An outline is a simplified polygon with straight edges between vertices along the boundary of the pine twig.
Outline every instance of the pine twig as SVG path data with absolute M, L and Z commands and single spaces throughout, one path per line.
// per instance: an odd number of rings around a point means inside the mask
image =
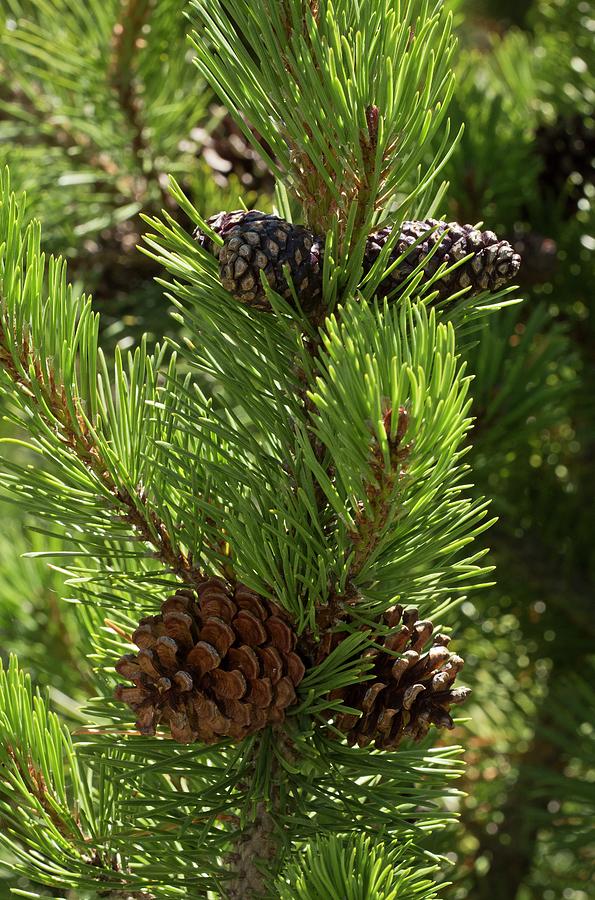
M 21 342 L 20 371 L 7 347 L 4 328 L 0 323 L 0 364 L 17 388 L 34 397 L 31 380 L 21 373 L 33 371 L 35 376 L 35 384 L 53 420 L 47 416 L 47 423 L 53 428 L 58 427 L 61 440 L 81 462 L 102 488 L 102 493 L 111 499 L 111 504 L 117 507 L 122 518 L 129 523 L 145 542 L 154 548 L 155 556 L 177 575 L 190 585 L 201 583 L 205 578 L 193 565 L 191 560 L 180 549 L 175 548 L 165 525 L 154 511 L 150 510 L 142 490 L 134 496 L 127 490 L 122 490 L 115 482 L 105 463 L 88 427 L 77 397 L 72 397 L 72 405 L 76 411 L 76 420 L 74 422 L 64 389 L 58 385 L 52 375 L 46 380 L 41 363 L 25 336 Z
M 236 849 L 230 855 L 230 867 L 234 877 L 226 884 L 226 900 L 247 900 L 254 897 L 263 897 L 266 892 L 267 880 L 262 870 L 266 866 L 270 867 L 279 854 L 279 842 L 274 821 L 263 802 L 257 804 L 255 816 L 247 829 L 243 831 L 236 845 Z
M 375 448 L 372 469 L 374 480 L 369 484 L 367 492 L 369 504 L 369 510 L 358 517 L 356 529 L 350 534 L 354 555 L 350 571 L 350 579 L 357 575 L 377 545 L 389 520 L 393 506 L 393 498 L 395 487 L 404 474 L 406 461 L 411 449 L 411 445 L 401 446 L 408 424 L 408 414 L 404 407 L 400 407 L 397 428 L 394 440 L 390 440 L 391 422 L 391 409 L 385 414 L 384 425 L 389 442 L 390 456 L 390 466 L 386 469 L 380 447 Z
M 6 745 L 6 752 L 16 770 L 27 785 L 30 793 L 50 820 L 60 835 L 68 840 L 80 841 L 81 837 L 77 816 L 73 816 L 76 828 L 62 819 L 50 799 L 48 786 L 42 772 L 35 767 L 29 755 L 26 770 L 22 767 L 12 746 Z
M 269 780 L 272 785 L 268 799 L 263 798 L 255 803 L 253 816 L 237 834 L 232 848 L 227 854 L 227 864 L 232 878 L 223 885 L 225 900 L 255 900 L 269 895 L 268 887 L 271 875 L 279 866 L 282 844 L 282 836 L 274 817 L 282 808 L 281 794 L 278 784 L 278 779 L 283 777 L 283 771 L 279 763 L 276 753 L 271 753 L 272 749 L 265 738 L 256 743 L 253 750 L 254 754 L 266 754 Z M 276 742 L 276 750 L 291 759 L 293 755 L 290 739 L 285 731 L 277 729 L 275 735 L 270 738 Z
M 60 805 L 46 781 L 42 771 L 36 767 L 29 755 L 26 768 L 20 762 L 13 748 L 9 744 L 5 749 L 12 764 L 27 787 L 31 796 L 38 804 L 62 838 L 74 847 L 86 847 L 84 860 L 91 867 L 95 867 L 109 872 L 125 874 L 122 869 L 118 854 L 108 854 L 90 845 L 90 837 L 83 832 L 78 810 L 72 809 L 68 818 L 63 818 L 59 813 Z M 120 900 L 154 900 L 154 895 L 143 892 L 132 892 L 125 890 L 112 890 L 98 893 L 98 895 Z M 62 893 L 62 896 L 70 896 L 70 893 Z

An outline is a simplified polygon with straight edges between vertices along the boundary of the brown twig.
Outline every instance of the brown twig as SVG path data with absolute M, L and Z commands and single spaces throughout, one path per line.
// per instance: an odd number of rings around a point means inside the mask
M 12 746 L 6 745 L 6 752 L 20 776 L 26 784 L 31 795 L 37 800 L 44 812 L 60 834 L 69 841 L 72 837 L 78 842 L 82 838 L 77 817 L 73 814 L 73 820 L 76 824 L 76 828 L 64 821 L 50 801 L 48 787 L 42 772 L 34 766 L 32 758 L 28 755 L 26 770 L 21 764 Z
M 408 415 L 405 409 L 401 407 L 394 441 L 390 439 L 390 427 L 391 409 L 385 414 L 384 425 L 389 442 L 390 456 L 390 465 L 386 468 L 380 447 L 374 448 L 372 464 L 372 479 L 367 488 L 368 510 L 362 510 L 356 521 L 356 527 L 350 535 L 354 555 L 350 569 L 350 580 L 356 576 L 378 544 L 392 513 L 395 487 L 404 474 L 406 461 L 411 449 L 411 445 L 402 446 L 402 441 L 408 426 Z
M 411 450 L 411 444 L 402 445 L 408 424 L 408 412 L 401 406 L 394 440 L 390 438 L 392 409 L 385 413 L 383 422 L 389 442 L 390 463 L 387 468 L 379 446 L 373 447 L 372 476 L 367 488 L 368 507 L 362 506 L 354 528 L 349 536 L 351 545 L 349 552 L 351 559 L 348 578 L 342 593 L 332 592 L 327 603 L 317 607 L 316 621 L 318 636 L 306 632 L 301 640 L 302 648 L 309 658 L 316 659 L 322 648 L 328 647 L 332 632 L 340 622 L 348 621 L 350 608 L 357 603 L 360 594 L 353 581 L 377 546 L 393 514 L 395 489 L 406 471 L 406 462 Z
M 21 764 L 12 746 L 8 745 L 6 751 L 14 767 L 25 783 L 30 794 L 36 801 L 61 836 L 77 850 L 85 846 L 84 860 L 89 866 L 124 874 L 118 855 L 106 854 L 95 847 L 90 846 L 90 838 L 83 833 L 78 812 L 74 809 L 68 811 L 67 817 L 62 817 L 56 808 L 56 800 L 42 772 L 34 764 L 32 758 L 28 756 L 26 767 Z M 132 900 L 153 900 L 153 895 L 142 891 L 133 893 L 129 891 L 117 889 L 103 892 L 99 892 L 99 896 Z M 105 880 L 105 875 L 99 875 L 100 880 Z
M 248 900 L 266 895 L 267 879 L 262 870 L 271 865 L 279 855 L 279 841 L 274 820 L 263 802 L 258 803 L 256 809 L 254 819 L 241 834 L 230 857 L 232 877 L 225 887 L 227 900 Z
M 285 811 L 278 782 L 283 776 L 283 770 L 275 754 L 271 754 L 269 775 L 271 788 L 268 798 L 255 803 L 252 815 L 241 830 L 237 830 L 231 850 L 227 854 L 227 864 L 232 878 L 223 885 L 225 900 L 255 900 L 269 895 L 271 878 L 280 867 L 282 860 L 282 834 L 275 816 Z M 277 749 L 290 761 L 295 761 L 290 736 L 280 728 L 274 730 Z M 267 752 L 269 745 L 260 741 L 255 745 L 254 753 Z

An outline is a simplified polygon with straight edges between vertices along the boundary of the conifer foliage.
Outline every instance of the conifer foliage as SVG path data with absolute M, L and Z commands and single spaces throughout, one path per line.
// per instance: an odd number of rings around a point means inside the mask
M 451 708 L 468 696 L 457 680 L 466 650 L 457 640 L 457 607 L 490 573 L 477 539 L 491 523 L 486 501 L 469 487 L 470 382 L 461 351 L 487 316 L 499 316 L 521 261 L 510 245 L 492 234 L 431 219 L 445 192 L 437 179 L 454 146 L 446 114 L 453 90 L 453 22 L 441 3 L 386 0 L 194 0 L 189 9 L 197 85 L 209 85 L 277 179 L 275 219 L 251 212 L 211 220 L 173 177 L 160 214 L 148 209 L 144 253 L 163 268 L 162 284 L 180 330 L 161 346 L 102 352 L 99 318 L 89 297 L 70 286 L 63 258 L 44 255 L 41 230 L 3 173 L 0 194 L 0 384 L 6 416 L 13 429 L 1 467 L 1 486 L 48 538 L 47 553 L 65 578 L 65 597 L 76 601 L 93 665 L 93 689 L 71 735 L 13 658 L 0 680 L 0 834 L 16 870 L 37 886 L 115 897 L 306 897 L 433 898 L 439 837 L 456 808 L 459 747 L 435 743 L 437 728 L 454 728 Z M 155 96 L 137 97 L 125 64 L 114 75 L 118 100 L 133 125 L 142 112 L 167 117 Z M 135 145 L 150 190 L 164 190 L 156 168 L 159 152 L 139 125 Z M 123 27 L 110 37 L 125 55 L 141 4 L 130 1 Z M 316 248 L 319 235 L 315 292 L 306 255 Z M 105 24 L 103 7 L 93 4 L 82 12 Z M 289 253 L 273 265 L 271 242 Z M 184 22 L 168 2 L 171 29 Z M 189 113 L 193 80 L 184 68 Z M 182 64 L 164 54 L 166 70 Z

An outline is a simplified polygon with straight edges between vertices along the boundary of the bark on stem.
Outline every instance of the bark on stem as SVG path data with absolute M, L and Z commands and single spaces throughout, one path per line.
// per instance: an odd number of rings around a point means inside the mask
M 262 801 L 257 805 L 254 820 L 241 834 L 234 850 L 229 856 L 230 866 L 233 876 L 226 886 L 226 900 L 256 900 L 267 895 L 268 874 L 275 868 L 274 864 L 280 850 L 279 839 L 274 820 Z

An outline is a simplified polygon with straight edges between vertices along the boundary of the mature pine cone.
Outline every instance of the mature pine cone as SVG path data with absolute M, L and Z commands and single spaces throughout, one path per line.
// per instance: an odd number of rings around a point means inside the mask
M 220 213 L 207 220 L 210 227 L 225 240 L 223 246 L 216 245 L 198 228 L 194 235 L 199 244 L 219 260 L 222 285 L 239 301 L 256 309 L 271 310 L 260 277 L 263 270 L 270 287 L 291 303 L 292 293 L 284 273 L 284 266 L 288 267 L 292 282 L 303 309 L 307 311 L 315 306 L 321 295 L 322 285 L 322 241 L 302 226 L 292 224 L 274 215 L 255 210 Z
M 449 636 L 436 634 L 428 651 L 422 651 L 433 635 L 434 626 L 428 621 L 419 621 L 417 609 L 395 606 L 385 614 L 385 621 L 391 630 L 389 634 L 376 642 L 383 644 L 383 649 L 372 649 L 368 654 L 373 661 L 373 679 L 333 691 L 330 700 L 342 700 L 346 706 L 360 710 L 364 715 L 339 714 L 334 725 L 347 736 L 348 742 L 362 747 L 374 742 L 378 749 L 395 749 L 405 736 L 418 741 L 425 736 L 431 724 L 452 729 L 454 724 L 449 712 L 451 705 L 464 702 L 471 690 L 465 688 L 452 688 L 455 677 L 463 665 L 463 659 L 451 653 L 447 648 Z M 321 647 L 322 656 L 341 640 L 341 634 L 333 634 Z
M 211 578 L 193 592 L 182 588 L 164 602 L 160 614 L 142 619 L 132 638 L 140 652 L 123 656 L 116 664 L 117 672 L 135 685 L 118 685 L 115 696 L 136 711 L 138 729 L 144 734 L 154 734 L 158 723 L 168 725 L 174 740 L 183 743 L 198 741 L 210 744 L 227 737 L 238 741 L 267 725 L 283 722 L 286 708 L 296 701 L 295 689 L 306 671 L 302 660 L 294 651 L 296 637 L 284 611 L 242 584 L 232 588 L 221 579 Z
M 486 290 L 494 292 L 502 288 L 515 277 L 520 268 L 521 258 L 507 241 L 499 241 L 496 235 L 489 231 L 481 232 L 470 225 L 448 224 L 432 219 L 403 222 L 400 236 L 387 261 L 386 268 L 405 252 L 407 257 L 379 284 L 379 294 L 388 295 L 397 290 L 419 265 L 423 264 L 424 280 L 430 279 L 444 262 L 449 267 L 469 255 L 474 254 L 470 259 L 432 284 L 431 291 L 438 290 L 439 299 L 444 299 L 464 289 L 469 288 L 468 295 L 472 296 Z M 367 275 L 393 231 L 389 226 L 369 237 L 364 258 L 364 270 Z M 421 241 L 414 247 L 415 241 Z

